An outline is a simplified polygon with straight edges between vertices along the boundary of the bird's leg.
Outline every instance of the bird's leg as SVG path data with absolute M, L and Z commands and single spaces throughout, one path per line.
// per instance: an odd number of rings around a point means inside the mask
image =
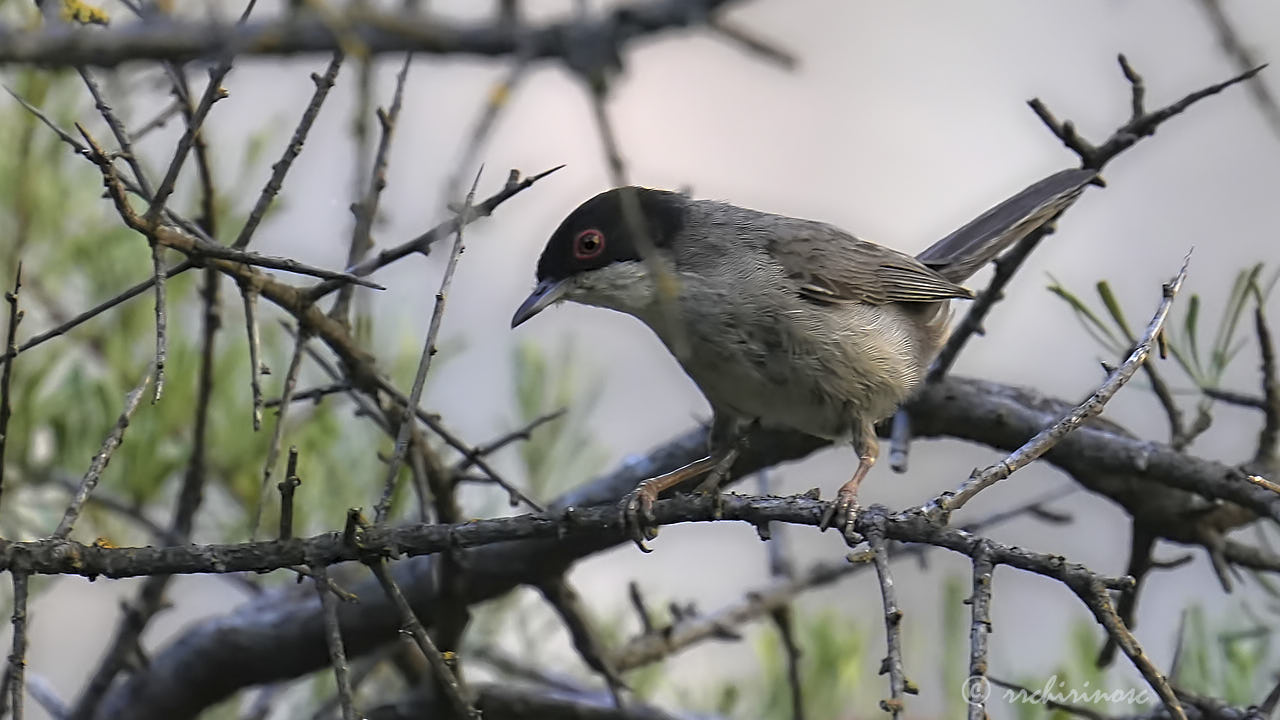
M 759 426 L 758 418 L 747 425 L 733 421 L 727 421 L 721 426 L 713 430 L 712 447 L 727 447 L 728 449 L 694 492 L 701 494 L 711 494 L 718 498 L 719 487 L 728 476 L 729 471 L 747 442 L 748 435 Z
M 643 542 L 652 539 L 658 534 L 651 508 L 661 492 L 708 472 L 709 476 L 695 491 L 702 493 L 714 493 L 737 457 L 750 429 L 754 427 L 755 423 L 747 424 L 737 416 L 717 410 L 714 414 L 708 437 L 709 451 L 708 456 L 666 474 L 641 482 L 634 491 L 622 501 L 622 523 L 632 529 L 632 538 L 643 552 L 650 552 Z
M 859 464 L 851 479 L 838 490 L 836 498 L 827 508 L 822 517 L 819 528 L 824 531 L 834 524 L 840 527 L 847 539 L 853 539 L 857 535 L 853 532 L 854 522 L 859 509 L 857 494 L 860 484 L 874 464 L 878 455 L 878 443 L 873 424 L 864 422 L 854 443 L 855 448 L 859 453 Z
M 657 534 L 652 506 L 661 492 L 714 469 L 723 459 L 724 455 L 712 454 L 665 474 L 644 480 L 623 500 L 621 518 L 623 525 L 632 529 L 632 538 L 640 549 L 645 552 L 651 551 L 644 545 L 644 541 L 653 539 Z

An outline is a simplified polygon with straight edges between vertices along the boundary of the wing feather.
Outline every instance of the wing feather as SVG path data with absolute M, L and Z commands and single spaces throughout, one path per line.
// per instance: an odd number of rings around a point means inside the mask
M 797 281 L 799 294 L 810 301 L 832 304 L 855 302 L 879 305 L 895 302 L 931 302 L 955 298 L 972 298 L 973 292 L 952 282 L 914 258 L 886 247 L 859 239 L 826 224 L 807 223 L 793 232 L 778 234 L 770 244 L 770 252 L 791 279 Z

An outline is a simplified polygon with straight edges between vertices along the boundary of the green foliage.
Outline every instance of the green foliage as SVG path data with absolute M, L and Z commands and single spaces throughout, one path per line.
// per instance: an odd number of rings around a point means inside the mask
M 1226 371 L 1246 342 L 1238 336 L 1240 322 L 1245 312 L 1254 303 L 1262 307 L 1280 276 L 1280 270 L 1272 273 L 1270 279 L 1262 281 L 1263 264 L 1259 263 L 1237 272 L 1226 300 L 1211 341 L 1203 340 L 1200 327 L 1201 297 L 1193 293 L 1186 303 L 1181 322 L 1173 320 L 1174 312 L 1162 330 L 1165 345 L 1179 367 L 1202 394 L 1195 408 L 1195 417 L 1187 437 L 1193 437 L 1211 425 L 1213 401 L 1206 391 L 1218 389 Z M 1048 289 L 1068 305 L 1087 333 L 1110 355 L 1117 358 L 1129 354 L 1137 342 L 1137 338 L 1107 280 L 1098 281 L 1094 287 L 1102 307 L 1098 311 L 1055 279 Z
M 1169 350 L 1180 366 L 1199 388 L 1216 388 L 1227 368 L 1246 342 L 1237 337 L 1240 321 L 1252 295 L 1259 302 L 1264 302 L 1280 277 L 1280 271 L 1273 273 L 1268 281 L 1260 282 L 1264 264 L 1259 263 L 1236 273 L 1211 343 L 1207 347 L 1207 356 L 1201 353 L 1200 317 L 1201 297 L 1194 293 L 1187 302 L 1181 323 L 1173 322 L 1167 323 L 1164 330 Z M 1095 287 L 1105 313 L 1096 312 L 1079 296 L 1055 280 L 1048 289 L 1068 304 L 1086 331 L 1110 354 L 1117 356 L 1129 353 L 1137 339 L 1107 281 L 1099 281 Z
M 1247 706 L 1259 703 L 1274 683 L 1273 673 L 1278 659 L 1274 651 L 1273 622 L 1266 625 L 1245 625 L 1243 617 L 1225 618 L 1214 621 L 1207 618 L 1202 607 L 1196 606 L 1186 610 L 1179 663 L 1173 680 L 1190 691 L 1221 698 L 1234 705 Z
M 549 357 L 534 344 L 526 342 L 517 347 L 513 361 L 515 402 L 518 426 L 526 426 L 538 418 L 562 409 L 568 410 L 565 414 L 538 427 L 519 448 L 528 490 L 534 497 L 545 498 L 559 490 L 577 484 L 603 468 L 607 455 L 594 439 L 589 419 L 601 386 L 599 374 L 581 369 L 571 345 L 560 347 L 555 357 Z
M 942 694 L 944 701 L 944 717 L 963 717 L 967 708 L 960 690 L 969 674 L 967 659 L 969 652 L 970 607 L 966 602 L 971 589 L 967 578 L 952 575 L 944 582 L 941 602 L 942 622 L 942 651 L 939 659 Z
M 21 303 L 26 315 L 19 329 L 19 342 L 144 279 L 151 274 L 150 252 L 143 238 L 123 226 L 109 202 L 103 199 L 100 175 L 18 103 L 0 104 L 0 143 L 16 151 L 0 154 L 0 284 L 10 286 L 18 261 L 24 263 Z M 23 493 L 23 501 L 4 504 L 0 532 L 9 537 L 47 533 L 65 505 L 66 491 L 49 492 L 48 481 L 78 481 L 121 412 L 125 395 L 138 383 L 154 352 L 154 294 L 145 293 L 16 358 L 13 365 L 13 415 L 9 428 L 6 489 Z M 200 352 L 199 270 L 168 282 L 169 346 L 165 395 L 158 405 L 143 400 L 94 495 L 110 496 L 144 511 L 159 502 L 167 506 L 190 459 Z M 240 534 L 246 513 L 256 501 L 273 416 L 268 410 L 264 432 L 252 432 L 246 341 L 237 297 L 223 280 L 222 319 L 213 368 L 215 392 L 209 423 L 208 494 L 233 500 L 219 505 L 228 532 Z M 332 402 L 292 410 L 285 444 L 299 445 L 304 482 L 317 490 L 296 508 L 300 531 L 316 513 L 331 527 L 347 504 L 363 504 L 365 488 L 350 479 L 373 468 L 367 424 L 343 422 L 334 411 L 342 406 Z M 15 73 L 10 87 L 65 128 L 92 113 L 75 74 L 23 71 Z M 85 538 L 104 533 L 120 541 L 148 540 L 131 522 L 122 522 L 90 507 L 75 532 Z M 273 327 L 273 314 L 262 312 L 264 357 L 275 359 L 288 354 L 293 342 Z M 220 227 L 239 227 L 241 219 L 220 214 Z M 265 379 L 269 395 L 283 379 L 278 376 Z
M 818 718 L 850 717 L 849 708 L 861 706 L 870 700 L 865 695 L 878 693 L 880 689 L 864 689 L 863 684 L 874 651 L 869 647 L 870 634 L 864 624 L 832 610 L 823 609 L 814 613 L 793 612 L 794 633 L 801 652 L 801 686 L 807 716 Z M 792 713 L 786 651 L 775 626 L 768 622 L 756 646 L 761 668 L 759 677 L 746 681 L 739 680 L 722 683 L 714 696 L 720 711 L 745 720 L 790 720 Z

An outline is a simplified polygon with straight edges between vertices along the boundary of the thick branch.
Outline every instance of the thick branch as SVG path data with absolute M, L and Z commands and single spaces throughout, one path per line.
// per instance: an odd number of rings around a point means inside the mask
M 311 15 L 286 16 L 239 25 L 225 23 L 155 20 L 115 26 L 107 30 L 49 27 L 37 32 L 9 29 L 0 30 L 0 64 L 30 64 L 48 66 L 88 65 L 109 66 L 132 60 L 186 60 L 233 55 L 293 55 L 307 53 L 333 53 L 350 41 L 371 55 L 407 51 L 426 54 L 455 54 L 493 57 L 525 53 L 532 59 L 576 57 L 573 43 L 588 34 L 616 48 L 640 36 L 688 26 L 729 0 L 665 0 L 661 2 L 632 2 L 590 19 L 577 18 L 532 29 L 510 23 L 464 24 L 409 12 L 383 12 L 359 2 L 320 17 Z

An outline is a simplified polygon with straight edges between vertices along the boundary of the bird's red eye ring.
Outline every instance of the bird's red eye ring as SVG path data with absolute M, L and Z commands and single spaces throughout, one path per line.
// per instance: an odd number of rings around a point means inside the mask
M 587 260 L 595 258 L 601 254 L 605 245 L 605 239 L 602 233 L 595 229 L 588 229 L 581 232 L 575 237 L 573 251 L 576 258 L 580 260 Z

